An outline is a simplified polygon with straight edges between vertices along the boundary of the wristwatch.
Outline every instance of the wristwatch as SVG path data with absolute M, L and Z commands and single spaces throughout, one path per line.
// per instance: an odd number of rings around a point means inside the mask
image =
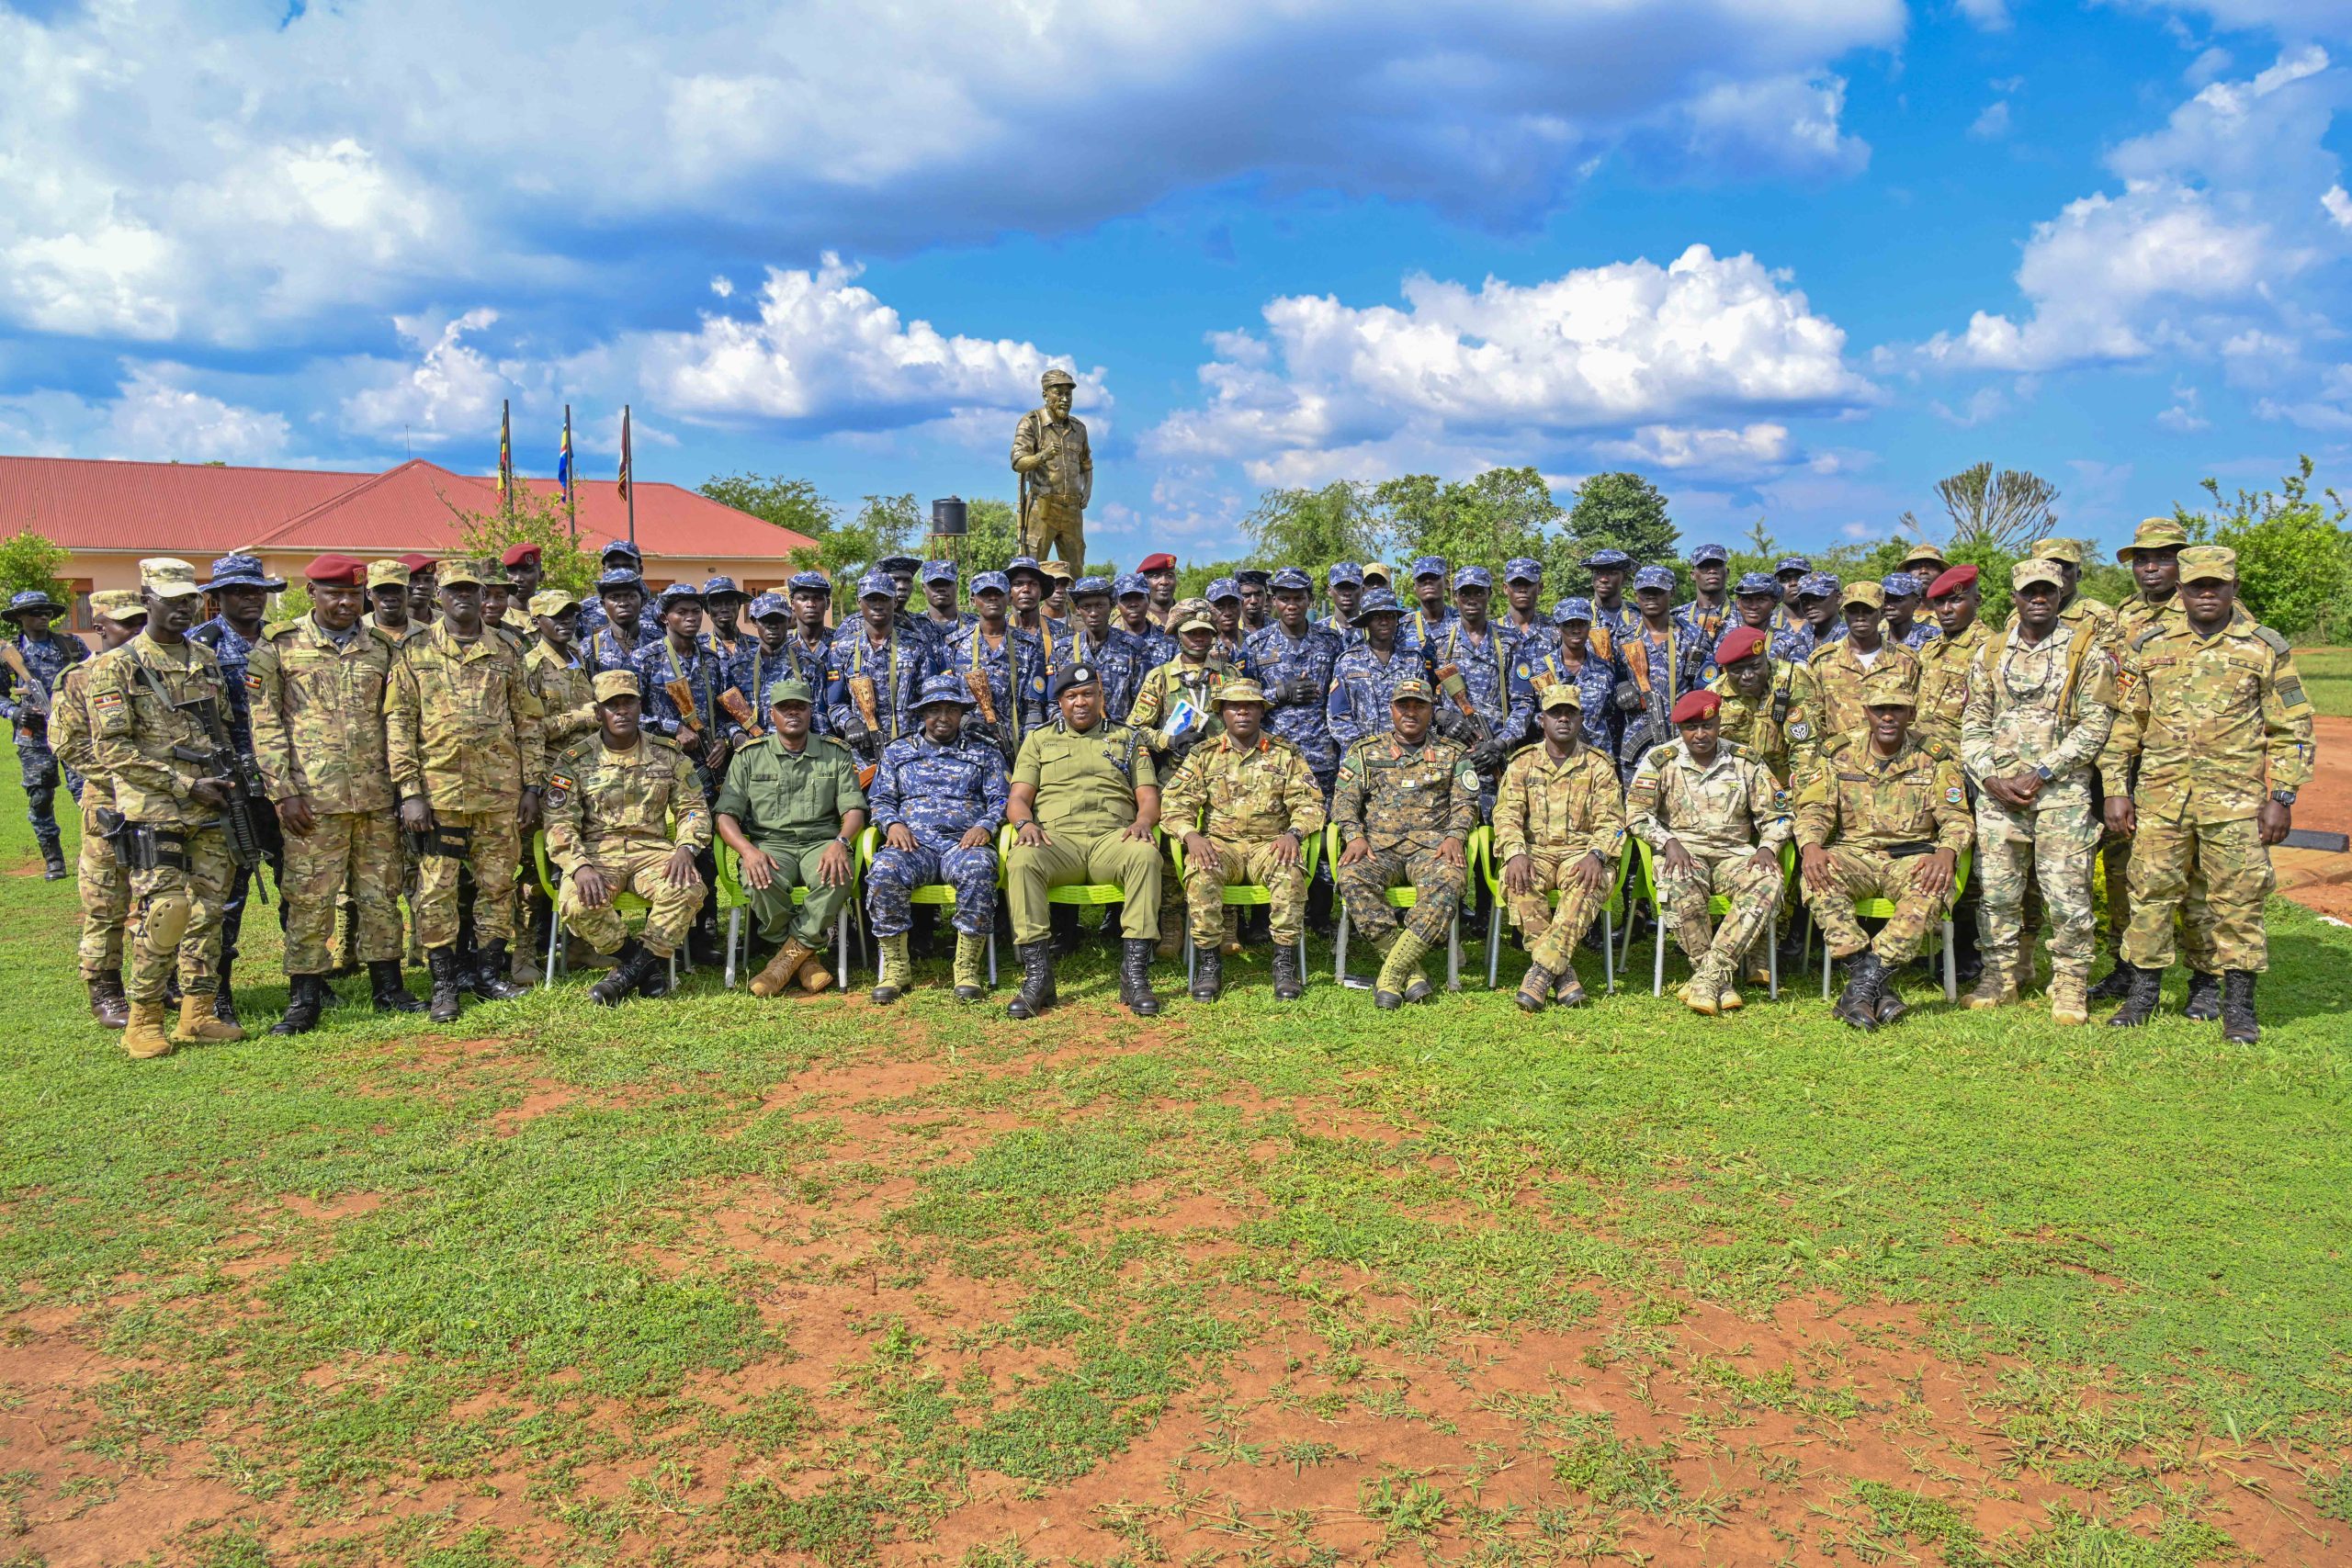
M 2046 785 L 2053 781 L 2054 776 L 2051 769 L 2046 765 L 2038 765 L 2035 770 L 2035 774 L 2041 783 Z
M 2298 792 L 2293 789 L 2278 789 L 2270 792 L 2270 798 L 2283 807 L 2290 807 L 2295 804 Z

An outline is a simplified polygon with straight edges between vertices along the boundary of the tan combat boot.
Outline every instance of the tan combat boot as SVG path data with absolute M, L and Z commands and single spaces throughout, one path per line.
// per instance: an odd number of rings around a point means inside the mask
M 187 994 L 183 997 L 175 1038 L 179 1043 L 231 1043 L 243 1040 L 246 1036 L 241 1026 L 220 1020 L 215 1011 L 215 997 L 210 994 Z
M 751 980 L 748 988 L 754 997 L 772 998 L 784 992 L 792 983 L 813 954 L 812 949 L 795 939 L 788 938 L 762 971 Z
M 1988 960 L 1974 987 L 1962 998 L 1962 1006 L 1971 1010 L 1986 1010 L 2016 1004 L 2019 998 L 2018 986 L 2007 967 Z
M 141 1060 L 158 1058 L 169 1055 L 175 1045 L 162 1029 L 168 1004 L 158 999 L 151 1002 L 132 1001 L 129 1003 L 129 1020 L 121 1039 L 128 1056 Z
M 1725 976 L 1724 969 L 1711 952 L 1700 963 L 1690 980 L 1684 987 L 1681 993 L 1686 1005 L 1692 1011 L 1707 1016 L 1715 1016 L 1720 1010 L 1719 993 Z
M 2061 1025 L 2073 1026 L 2087 1023 L 2087 976 L 2086 973 L 2068 971 L 2054 975 L 2048 990 L 2052 1022 Z
M 904 994 L 911 987 L 911 969 L 909 939 L 905 932 L 878 938 L 879 954 L 877 980 L 871 998 L 877 1004 L 888 1004 Z
M 820 954 L 812 953 L 808 961 L 801 967 L 798 976 L 798 983 L 804 993 L 813 995 L 822 992 L 834 985 L 834 976 L 823 966 Z

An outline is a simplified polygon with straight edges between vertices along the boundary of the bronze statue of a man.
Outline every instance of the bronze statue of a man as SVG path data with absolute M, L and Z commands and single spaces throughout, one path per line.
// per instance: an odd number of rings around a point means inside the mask
M 1012 444 L 1012 466 L 1021 479 L 1020 529 L 1023 553 L 1043 560 L 1056 548 L 1075 575 L 1084 570 L 1083 511 L 1091 495 L 1092 468 L 1085 424 L 1070 414 L 1076 378 L 1057 367 L 1044 373 L 1041 382 L 1045 406 L 1022 416 Z

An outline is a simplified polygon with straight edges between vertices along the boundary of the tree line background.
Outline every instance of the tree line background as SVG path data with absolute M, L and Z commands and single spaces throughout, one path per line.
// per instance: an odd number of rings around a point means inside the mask
M 1521 555 L 1544 563 L 1547 603 L 1589 586 L 1578 561 L 1600 547 L 1620 547 L 1642 562 L 1673 565 L 1680 598 L 1691 593 L 1687 541 L 1671 518 L 1668 498 L 1638 472 L 1608 472 L 1589 478 L 1562 502 L 1534 468 L 1498 468 L 1464 481 L 1419 475 L 1264 491 L 1240 525 L 1248 554 L 1180 566 L 1180 593 L 1192 594 L 1245 567 L 1302 566 L 1317 579 L 1334 562 L 1385 560 L 1400 570 L 1421 555 L 1492 567 Z M 2311 457 L 2272 489 L 2227 492 L 2209 477 L 2196 503 L 2175 508 L 2191 539 L 2237 550 L 2242 596 L 2265 623 L 2295 642 L 2322 645 L 2352 637 L 2352 514 L 2335 489 L 2316 486 Z M 1951 561 L 1983 568 L 1986 615 L 2007 616 L 2009 569 L 2039 537 L 2063 534 L 2057 486 L 2028 471 L 1997 469 L 1985 461 L 1938 483 L 1936 522 L 1905 511 L 1883 540 L 1795 551 L 1845 581 L 1884 576 L 1922 539 L 1939 544 Z M 849 575 L 890 553 L 923 554 L 930 513 L 911 493 L 865 495 L 854 508 L 834 502 L 806 479 L 745 473 L 710 478 L 699 492 L 815 540 L 792 564 L 828 571 L 847 612 L 855 590 Z M 539 545 L 548 582 L 582 595 L 592 590 L 597 561 L 574 541 L 559 501 L 525 491 L 513 515 L 453 509 L 468 553 L 492 557 L 516 541 Z M 985 497 L 968 502 L 967 533 L 959 554 L 965 578 L 1005 567 L 1017 549 L 1013 502 Z M 62 598 L 62 547 L 23 525 L 0 541 L 0 589 L 40 588 Z M 1738 539 L 1726 538 L 1733 581 L 1792 553 L 1760 518 Z M 2132 592 L 2131 574 L 2087 539 L 2083 591 L 2112 604 Z M 278 613 L 298 613 L 308 604 L 299 587 L 285 595 Z M 1097 558 L 1089 566 L 1108 575 L 1121 564 Z

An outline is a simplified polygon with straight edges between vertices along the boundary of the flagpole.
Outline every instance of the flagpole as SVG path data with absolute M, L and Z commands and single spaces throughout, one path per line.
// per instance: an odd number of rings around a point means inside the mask
M 500 487 L 507 518 L 511 522 L 514 514 L 514 480 L 512 468 L 511 430 L 511 400 L 502 400 L 502 426 L 500 461 Z
M 565 479 L 564 490 L 570 530 L 573 545 L 577 546 L 576 489 L 577 478 L 573 466 L 576 460 L 572 454 L 571 406 L 567 404 L 564 411 L 564 435 Z
M 622 439 L 622 457 L 621 468 L 624 492 L 627 504 L 627 524 L 629 542 L 633 547 L 637 543 L 634 517 L 635 486 L 632 468 L 630 407 L 625 403 Z

